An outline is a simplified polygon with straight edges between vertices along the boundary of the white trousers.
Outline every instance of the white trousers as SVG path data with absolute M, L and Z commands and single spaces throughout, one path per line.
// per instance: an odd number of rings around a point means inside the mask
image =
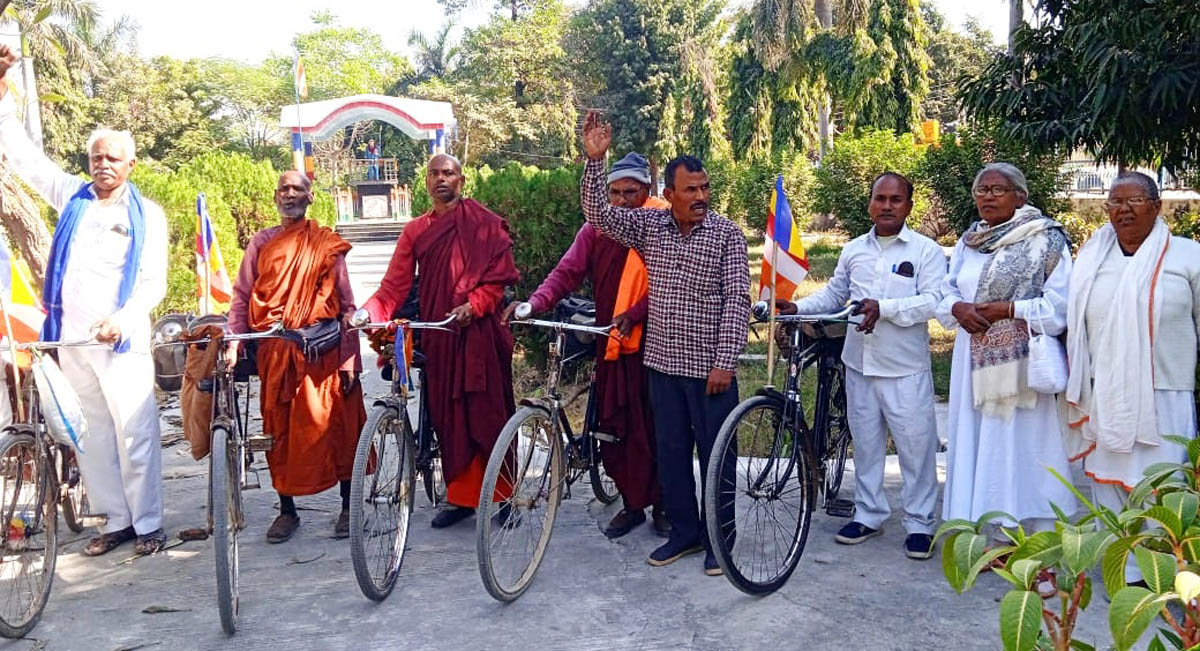
M 930 371 L 902 377 L 868 377 L 850 368 L 846 368 L 847 410 L 854 448 L 856 522 L 877 530 L 888 518 L 891 511 L 884 488 L 885 460 L 887 435 L 890 430 L 899 459 L 903 482 L 901 497 L 904 514 L 902 522 L 907 533 L 934 534 L 936 522 L 935 512 L 938 494 L 938 484 L 936 454 L 938 449 L 932 380 Z
M 107 514 L 108 520 L 102 531 L 110 533 L 132 526 L 140 536 L 162 528 L 161 436 L 158 413 L 153 391 L 154 375 L 152 358 L 148 353 L 129 352 L 118 354 L 108 348 L 97 348 L 61 349 L 59 358 L 62 370 L 79 397 L 88 428 L 79 463 L 92 514 Z

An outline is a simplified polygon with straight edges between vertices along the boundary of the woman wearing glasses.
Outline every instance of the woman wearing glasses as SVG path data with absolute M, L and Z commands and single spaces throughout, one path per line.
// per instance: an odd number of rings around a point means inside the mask
M 1073 494 L 1046 469 L 1052 469 L 1069 478 L 1069 464 L 1055 396 L 1032 391 L 1026 382 L 1030 331 L 1056 336 L 1065 329 L 1071 262 L 1068 239 L 1060 225 L 1027 202 L 1028 188 L 1023 172 L 1009 163 L 993 163 L 978 172 L 972 188 L 980 219 L 962 235 L 953 253 L 936 317 L 944 327 L 957 329 L 951 375 L 947 472 L 942 517 L 976 519 L 988 511 L 1000 510 L 1022 521 L 1028 531 L 1050 528 L 1055 515 L 1051 502 L 1070 515 L 1077 508 Z
M 1171 434 L 1193 439 L 1197 432 L 1194 393 L 1200 330 L 1200 243 L 1172 235 L 1160 215 L 1161 203 L 1157 186 L 1151 178 L 1141 173 L 1127 173 L 1113 181 L 1105 207 L 1111 222 L 1100 228 L 1081 250 L 1071 277 L 1067 343 L 1070 373 L 1066 396 L 1070 407 L 1071 443 L 1078 442 L 1086 473 L 1094 480 L 1093 497 L 1099 504 L 1120 512 L 1128 492 L 1143 476 L 1143 470 L 1153 463 L 1186 461 L 1186 449 L 1163 438 Z M 1126 570 L 1127 580 L 1140 580 L 1135 564 Z

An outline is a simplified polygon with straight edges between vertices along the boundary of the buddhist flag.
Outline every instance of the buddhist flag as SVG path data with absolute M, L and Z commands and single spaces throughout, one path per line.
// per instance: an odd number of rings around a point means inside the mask
M 309 92 L 305 69 L 303 62 L 297 51 L 294 58 L 293 72 L 294 80 L 294 85 L 297 97 L 307 100 Z
M 809 262 L 784 189 L 782 175 L 779 175 L 772 193 L 766 229 L 760 284 L 760 300 L 769 300 L 771 283 L 776 283 L 776 298 L 790 300 L 799 284 L 808 274 Z
M 10 323 L 12 330 L 12 338 L 21 343 L 38 341 L 45 314 L 40 300 L 32 288 L 23 263 L 12 256 L 7 244 L 5 235 L 0 232 L 0 294 L 3 298 L 3 305 L 8 311 L 0 316 L 0 334 L 8 337 Z
M 198 291 L 202 311 L 216 313 L 215 304 L 228 304 L 232 297 L 232 284 L 226 270 L 207 209 L 205 195 L 201 193 L 197 197 L 196 248 Z

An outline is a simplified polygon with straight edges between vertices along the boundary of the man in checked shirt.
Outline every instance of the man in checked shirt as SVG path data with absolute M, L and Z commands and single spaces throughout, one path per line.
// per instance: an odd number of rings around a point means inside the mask
M 670 161 L 664 171 L 666 199 L 671 209 L 621 208 L 609 205 L 603 161 L 612 139 L 612 128 L 594 112 L 588 112 L 584 127 L 584 144 L 588 158 L 581 186 L 583 212 L 587 220 L 605 235 L 640 252 L 646 264 L 650 288 L 644 362 L 648 369 L 650 392 L 655 414 L 659 477 L 672 526 L 669 540 L 650 554 L 648 563 L 662 567 L 690 554 L 706 551 L 705 572 L 709 575 L 721 575 L 696 500 L 693 454 L 697 447 L 703 481 L 712 447 L 722 422 L 737 403 L 736 363 L 747 341 L 750 285 L 746 240 L 739 227 L 726 218 L 709 210 L 710 186 L 701 160 L 685 155 Z M 732 523 L 732 515 L 720 519 Z

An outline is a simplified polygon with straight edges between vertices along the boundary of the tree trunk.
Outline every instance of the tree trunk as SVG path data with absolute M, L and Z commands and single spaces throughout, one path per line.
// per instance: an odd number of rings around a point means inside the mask
M 831 106 L 831 98 L 827 91 L 820 99 L 818 122 L 819 135 L 818 160 L 823 160 L 831 147 L 831 132 L 830 128 Z M 817 19 L 822 29 L 833 29 L 832 0 L 815 0 L 814 7 Z
M 7 232 L 15 246 L 29 266 L 33 282 L 39 289 L 43 284 L 51 242 L 51 234 L 35 202 L 20 184 L 7 161 L 1 161 L 0 166 L 0 223 Z
M 1010 0 L 1008 43 L 1008 54 L 1012 56 L 1015 52 L 1013 37 L 1015 33 L 1023 24 L 1023 0 Z

